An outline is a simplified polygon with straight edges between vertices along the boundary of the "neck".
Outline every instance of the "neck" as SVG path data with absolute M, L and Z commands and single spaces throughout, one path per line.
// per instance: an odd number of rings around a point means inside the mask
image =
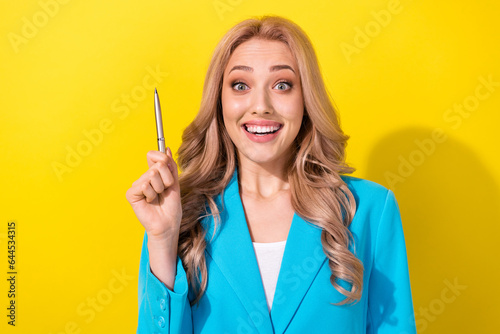
M 284 191 L 289 191 L 289 185 L 288 178 L 285 172 L 285 161 L 262 164 L 257 163 L 243 159 L 239 159 L 238 168 L 238 174 L 241 194 L 260 199 L 267 199 L 272 198 Z

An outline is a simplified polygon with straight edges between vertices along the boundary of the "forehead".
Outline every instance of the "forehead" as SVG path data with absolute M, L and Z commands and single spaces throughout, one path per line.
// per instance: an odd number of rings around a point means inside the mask
M 297 68 L 295 60 L 288 46 L 284 42 L 276 41 L 272 41 L 253 38 L 239 45 L 233 52 L 226 67 L 226 73 L 231 66 L 236 65 L 246 65 L 252 67 L 258 67 L 257 64 L 271 65 L 275 65 L 275 63 L 286 64 L 290 65 L 293 69 Z

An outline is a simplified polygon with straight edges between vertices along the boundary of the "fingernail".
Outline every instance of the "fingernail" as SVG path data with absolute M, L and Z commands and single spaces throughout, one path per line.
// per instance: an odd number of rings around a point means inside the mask
M 167 147 L 167 154 L 171 156 L 172 156 L 172 155 L 171 151 L 169 147 Z
M 170 163 L 167 163 L 167 165 L 170 171 L 172 172 L 172 167 Z

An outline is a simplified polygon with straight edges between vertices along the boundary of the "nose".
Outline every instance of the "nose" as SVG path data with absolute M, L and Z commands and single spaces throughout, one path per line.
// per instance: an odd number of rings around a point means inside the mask
M 251 109 L 253 115 L 264 115 L 273 114 L 274 110 L 270 94 L 265 87 L 264 88 L 256 89 L 253 95 L 253 101 Z

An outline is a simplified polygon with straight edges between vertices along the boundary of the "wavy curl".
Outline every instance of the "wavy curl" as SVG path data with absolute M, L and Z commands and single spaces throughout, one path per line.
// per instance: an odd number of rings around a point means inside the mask
M 219 209 L 214 200 L 215 196 L 222 193 L 229 182 L 237 165 L 236 149 L 225 128 L 222 117 L 221 94 L 224 70 L 234 50 L 241 44 L 253 38 L 283 42 L 288 46 L 298 65 L 302 87 L 305 110 L 302 125 L 293 145 L 293 151 L 286 166 L 293 207 L 297 214 L 322 229 L 321 243 L 328 260 L 331 272 L 330 283 L 347 298 L 337 305 L 360 301 L 363 279 L 363 264 L 348 248 L 355 244 L 348 228 L 356 210 L 355 199 L 339 174 L 353 173 L 354 169 L 345 163 L 345 150 L 349 137 L 341 130 L 336 109 L 325 87 L 314 49 L 305 32 L 297 25 L 288 19 L 277 16 L 263 16 L 248 19 L 236 25 L 224 35 L 214 50 L 206 75 L 199 112 L 193 121 L 183 132 L 182 143 L 178 152 L 178 164 L 181 170 L 180 181 L 183 214 L 180 229 L 178 253 L 186 270 L 189 283 L 196 295 L 191 304 L 198 303 L 207 288 L 207 270 L 205 258 L 206 234 L 200 220 L 209 215 L 213 215 L 216 227 L 220 224 Z M 351 286 L 350 291 L 337 284 L 336 278 L 347 281 Z

